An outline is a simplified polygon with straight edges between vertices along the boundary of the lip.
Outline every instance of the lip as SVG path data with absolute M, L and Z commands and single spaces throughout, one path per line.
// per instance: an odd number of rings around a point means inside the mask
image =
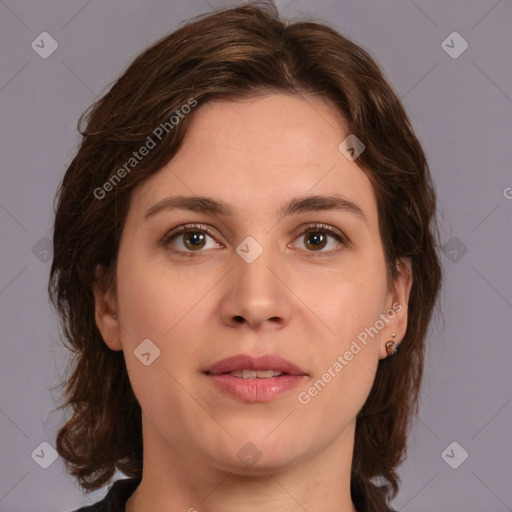
M 254 370 L 270 370 L 277 371 L 294 376 L 303 376 L 308 375 L 301 368 L 287 360 L 279 356 L 275 355 L 249 356 L 251 355 L 238 355 L 223 359 L 217 362 L 213 365 L 204 371 L 209 374 L 217 375 L 245 369 Z
M 306 373 L 296 365 L 279 356 L 273 355 L 254 356 L 244 355 L 238 355 L 219 361 L 204 371 L 207 377 L 222 391 L 232 398 L 252 403 L 269 401 L 301 384 L 307 377 Z M 282 372 L 284 375 L 262 379 L 257 378 L 247 379 L 231 376 L 230 372 L 244 369 L 255 370 L 270 370 Z

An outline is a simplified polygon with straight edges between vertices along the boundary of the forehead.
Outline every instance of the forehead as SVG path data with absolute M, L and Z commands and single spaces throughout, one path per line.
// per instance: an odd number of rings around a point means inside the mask
M 289 162 L 289 165 L 318 163 L 318 153 L 324 151 L 326 147 L 338 148 L 340 135 L 347 131 L 347 126 L 345 121 L 332 104 L 313 96 L 281 94 L 270 94 L 265 96 L 235 102 L 215 101 L 207 103 L 197 111 L 188 135 L 188 143 L 194 145 L 201 143 L 208 144 L 211 150 L 219 157 L 228 148 L 235 153 L 238 148 L 241 159 L 250 157 L 255 163 L 270 162 L 275 158 L 281 166 Z
M 142 211 L 169 195 L 182 194 L 214 197 L 233 206 L 233 211 L 242 214 L 253 210 L 261 212 L 268 203 L 274 210 L 290 198 L 313 194 L 328 194 L 337 193 L 359 204 L 369 218 L 376 215 L 375 195 L 370 181 L 354 160 L 350 161 L 339 151 L 338 146 L 349 134 L 346 123 L 333 104 L 315 97 L 281 94 L 272 94 L 241 101 L 213 101 L 197 106 L 181 148 L 169 163 L 143 183 L 134 193 L 134 207 Z

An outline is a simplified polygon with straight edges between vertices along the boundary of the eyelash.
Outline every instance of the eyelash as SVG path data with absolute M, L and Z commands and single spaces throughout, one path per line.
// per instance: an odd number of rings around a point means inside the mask
M 161 244 L 166 247 L 176 238 L 188 233 L 202 232 L 215 239 L 214 234 L 209 230 L 208 226 L 199 224 L 186 224 L 177 227 L 163 237 Z M 314 223 L 306 226 L 297 238 L 303 236 L 309 233 L 313 233 L 322 232 L 327 234 L 337 240 L 341 245 L 349 247 L 351 243 L 344 234 L 339 233 L 327 224 L 319 223 Z M 172 249 L 167 249 L 172 252 L 187 257 L 198 257 L 200 252 L 205 252 L 200 249 L 196 251 L 187 251 Z M 305 251 L 314 256 L 327 256 L 332 254 L 338 250 L 320 251 Z

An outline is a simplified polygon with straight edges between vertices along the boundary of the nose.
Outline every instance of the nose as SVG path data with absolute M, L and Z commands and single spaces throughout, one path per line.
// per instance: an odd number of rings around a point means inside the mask
M 284 262 L 270 249 L 266 249 L 252 262 L 247 261 L 236 252 L 233 256 L 234 267 L 226 278 L 227 282 L 220 308 L 220 312 L 223 323 L 231 327 L 244 327 L 253 330 L 262 331 L 282 328 L 289 323 L 292 311 L 292 303 L 293 295 L 289 287 L 289 277 Z

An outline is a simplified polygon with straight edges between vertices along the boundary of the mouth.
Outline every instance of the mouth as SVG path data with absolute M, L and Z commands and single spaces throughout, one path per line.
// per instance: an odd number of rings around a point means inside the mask
M 247 355 L 240 355 L 221 360 L 202 372 L 213 381 L 219 390 L 230 397 L 247 402 L 266 402 L 298 386 L 308 375 L 301 368 L 287 360 L 275 355 L 267 355 L 254 357 Z
M 285 375 L 286 373 L 280 371 L 268 370 L 256 370 L 245 369 L 241 370 L 233 371 L 223 374 L 232 375 L 230 376 L 246 379 L 266 379 L 276 377 L 281 375 Z

